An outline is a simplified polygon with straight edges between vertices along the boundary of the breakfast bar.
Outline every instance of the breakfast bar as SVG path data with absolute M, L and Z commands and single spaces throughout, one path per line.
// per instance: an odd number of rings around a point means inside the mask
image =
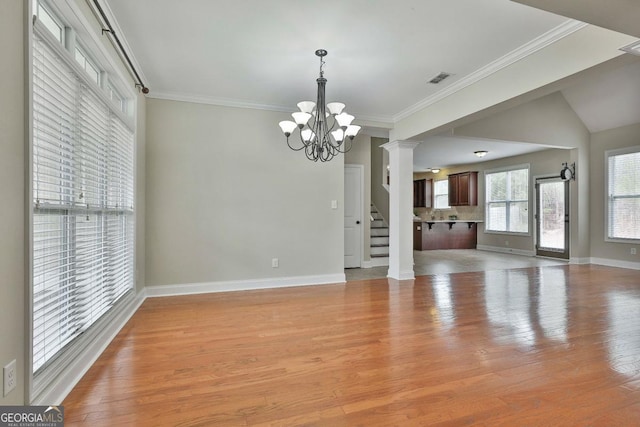
M 415 219 L 413 229 L 414 250 L 459 249 L 475 249 L 477 242 L 477 224 L 483 221 L 475 220 L 462 220 L 458 219 L 440 220 L 421 220 Z

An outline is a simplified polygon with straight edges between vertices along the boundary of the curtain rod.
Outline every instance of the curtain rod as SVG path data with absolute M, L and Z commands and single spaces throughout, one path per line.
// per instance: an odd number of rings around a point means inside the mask
M 102 34 L 109 33 L 113 37 L 120 52 L 126 60 L 137 81 L 135 86 L 141 88 L 142 93 L 146 94 L 149 93 L 149 88 L 145 86 L 140 77 L 114 30 L 111 24 L 99 3 L 99 0 L 93 0 L 93 2 L 101 16 L 108 28 L 102 28 Z

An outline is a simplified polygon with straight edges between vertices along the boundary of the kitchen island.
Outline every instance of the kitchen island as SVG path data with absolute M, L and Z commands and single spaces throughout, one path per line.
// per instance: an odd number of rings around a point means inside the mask
M 477 224 L 483 221 L 478 220 L 422 220 L 414 219 L 413 235 L 414 239 L 414 250 L 459 249 L 475 249 L 477 244 Z

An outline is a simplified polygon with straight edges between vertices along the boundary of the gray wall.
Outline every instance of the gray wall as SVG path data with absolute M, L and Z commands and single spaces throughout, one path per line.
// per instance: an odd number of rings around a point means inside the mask
M 453 134 L 462 136 L 510 141 L 535 143 L 550 146 L 570 148 L 569 157 L 563 160 L 557 159 L 558 167 L 562 161 L 576 163 L 576 181 L 572 181 L 570 196 L 571 211 L 570 215 L 571 229 L 570 257 L 574 260 L 586 260 L 589 256 L 590 199 L 589 182 L 590 178 L 589 167 L 589 154 L 590 133 L 559 91 L 486 118 L 454 129 Z M 532 169 L 532 176 L 536 175 Z
M 534 213 L 535 189 L 533 183 L 535 177 L 543 176 L 558 175 L 562 162 L 568 161 L 570 157 L 570 150 L 560 149 L 552 149 L 529 154 L 482 163 L 480 168 L 474 169 L 481 171 L 479 175 L 479 192 L 478 197 L 482 212 L 484 208 L 486 198 L 483 171 L 515 165 L 530 164 L 529 207 L 529 212 Z M 534 234 L 535 230 L 535 224 L 530 214 L 529 235 L 524 236 L 488 233 L 484 233 L 484 224 L 478 227 L 478 245 L 506 248 L 528 251 L 535 251 L 535 245 Z M 571 182 L 570 192 L 574 191 L 575 182 Z M 504 242 L 508 241 L 508 245 Z
M 590 232 L 591 238 L 591 257 L 625 261 L 640 262 L 640 255 L 630 255 L 630 247 L 638 248 L 640 245 L 614 242 L 605 242 L 605 200 L 606 196 L 605 181 L 605 151 L 615 149 L 640 145 L 640 123 L 622 127 L 591 134 L 591 175 L 590 188 L 591 194 L 590 207 L 592 224 Z
M 548 149 L 538 152 L 491 161 L 443 169 L 438 174 L 428 173 L 414 173 L 414 179 L 424 178 L 437 180 L 446 179 L 448 174 L 470 171 L 478 171 L 478 206 L 472 207 L 456 207 L 441 211 L 445 219 L 451 214 L 457 214 L 460 219 L 478 219 L 483 220 L 485 216 L 485 184 L 484 171 L 499 168 L 525 164 L 530 165 L 529 210 L 533 212 L 535 198 L 533 180 L 536 176 L 558 175 L 561 167 L 561 163 L 569 160 L 571 150 L 563 149 Z M 531 252 L 535 249 L 534 232 L 535 223 L 531 222 L 529 226 L 530 234 L 527 236 L 507 234 L 484 233 L 484 223 L 478 224 L 478 244 L 497 248 L 512 249 Z M 418 209 L 422 217 L 426 219 L 430 216 L 433 209 Z
M 25 2 L 21 0 L 1 0 L 0 5 L 0 101 L 0 183 L 0 199 L 3 205 L 0 215 L 0 368 L 16 358 L 18 383 L 17 388 L 4 398 L 0 392 L 0 405 L 23 404 L 24 400 L 25 345 L 25 311 L 24 306 L 25 284 L 25 227 L 26 223 L 25 202 L 25 80 L 24 45 L 25 18 L 23 8 Z
M 384 179 L 386 179 L 383 175 L 383 153 L 384 149 L 379 147 L 382 145 L 390 141 L 386 138 L 371 137 L 371 200 L 388 223 L 389 215 L 389 194 L 382 184 Z
M 340 156 L 327 163 L 312 163 L 303 153 L 289 150 L 277 123 L 287 117 L 285 113 L 223 107 L 183 102 L 149 99 L 147 103 L 146 234 L 146 283 L 152 286 L 337 274 L 343 274 L 344 233 L 343 229 L 344 157 Z M 271 268 L 271 258 L 279 258 L 279 268 Z M 331 209 L 331 200 L 338 200 L 338 209 Z

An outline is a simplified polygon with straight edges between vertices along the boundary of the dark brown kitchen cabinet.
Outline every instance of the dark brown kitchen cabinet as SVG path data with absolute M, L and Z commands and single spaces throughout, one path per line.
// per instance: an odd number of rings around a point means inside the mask
M 414 198 L 414 207 L 424 207 L 428 208 L 432 207 L 432 179 L 420 179 L 418 180 L 414 180 L 413 184 Z
M 453 174 L 448 176 L 449 190 L 449 206 L 476 206 L 478 203 L 478 185 L 477 180 L 478 172 L 476 171 Z

